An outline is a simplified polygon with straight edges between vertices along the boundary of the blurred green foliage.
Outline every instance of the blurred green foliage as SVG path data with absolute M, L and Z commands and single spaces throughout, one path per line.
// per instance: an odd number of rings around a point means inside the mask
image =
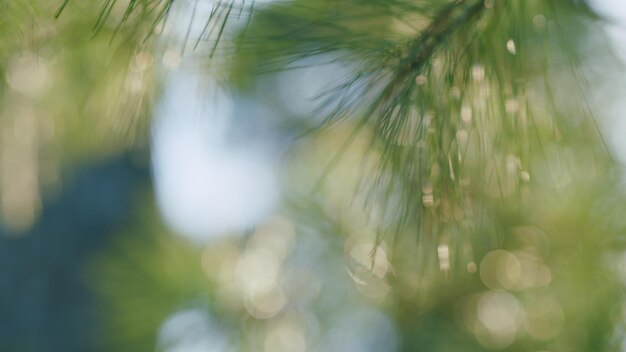
M 97 22 L 99 4 L 89 1 L 72 1 L 55 17 L 60 5 L 58 1 L 23 2 L 10 0 L 1 3 L 0 20 L 0 115 L 2 154 L 0 165 L 3 181 L 0 187 L 3 223 L 13 229 L 26 230 L 35 222 L 41 203 L 41 190 L 49 194 L 59 191 L 64 170 L 97 158 L 122 152 L 130 146 L 145 146 L 148 120 L 158 83 L 155 73 L 154 44 L 144 41 L 149 30 L 145 24 L 119 27 L 112 18 Z
M 620 351 L 624 341 L 624 193 L 621 173 L 598 129 L 588 96 L 594 87 L 586 76 L 588 68 L 601 62 L 606 76 L 614 70 L 608 47 L 598 43 L 601 21 L 584 1 L 498 0 L 435 1 L 383 0 L 291 1 L 253 4 L 218 0 L 208 14 L 191 13 L 202 18 L 204 30 L 191 46 L 207 45 L 209 55 L 196 55 L 207 70 L 226 71 L 231 88 L 246 99 L 259 100 L 284 113 L 284 125 L 316 128 L 290 144 L 281 168 L 285 199 L 277 213 L 255 229 L 201 246 L 187 243 L 162 225 L 149 196 L 134 225 L 91 266 L 92 284 L 104 302 L 98 311 L 104 326 L 99 341 L 105 350 L 183 350 L 202 336 L 169 336 L 167 327 L 177 312 L 195 310 L 206 312 L 206 321 L 215 321 L 223 350 L 273 351 Z M 62 162 L 70 164 L 144 143 L 166 53 L 172 53 L 171 36 L 177 36 L 169 20 L 175 1 L 41 1 L 32 3 L 10 0 L 0 3 L 0 52 L 1 196 L 3 221 L 19 229 L 35 222 L 41 188 L 57 183 Z M 290 107 L 297 99 L 279 99 L 282 91 L 320 82 L 291 82 L 279 79 L 287 71 L 315 70 L 326 64 L 341 64 L 318 97 L 319 109 L 299 117 Z M 293 124 L 298 117 L 315 121 Z

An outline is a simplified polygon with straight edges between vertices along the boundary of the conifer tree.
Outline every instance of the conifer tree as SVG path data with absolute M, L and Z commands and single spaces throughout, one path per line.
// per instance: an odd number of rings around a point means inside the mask
M 282 157 L 286 194 L 278 215 L 245 234 L 210 243 L 202 249 L 169 235 L 148 210 L 145 222 L 102 259 L 95 284 L 111 309 L 104 319 L 118 333 L 106 343 L 117 348 L 175 350 L 178 342 L 153 338 L 168 316 L 188 307 L 208 312 L 228 339 L 220 340 L 202 326 L 198 331 L 237 350 L 472 351 L 620 351 L 623 347 L 623 210 L 622 172 L 598 120 L 602 110 L 593 98 L 602 81 L 621 71 L 601 28 L 605 20 L 584 0 L 332 0 L 247 1 L 117 0 L 46 2 L 26 5 L 12 0 L 0 5 L 0 69 L 8 82 L 0 91 L 6 107 L 14 94 L 54 114 L 59 153 L 72 149 L 79 159 L 90 153 L 91 137 L 74 147 L 77 138 L 98 125 L 120 140 L 112 148 L 140 143 L 166 68 L 174 59 L 191 58 L 196 74 L 218 77 L 223 89 L 244 100 L 271 107 L 275 118 L 255 122 L 270 125 L 289 147 Z M 18 67 L 35 67 L 38 59 L 67 72 L 67 86 L 56 92 L 21 87 Z M 344 316 L 362 317 L 366 327 L 350 339 L 337 338 Z M 258 278 L 273 270 L 284 273 L 279 284 L 258 289 Z M 81 43 L 63 51 L 45 43 L 65 35 Z M 30 30 L 21 16 L 31 17 L 55 30 Z M 298 95 L 298 85 L 316 87 L 312 110 L 307 96 Z M 63 94 L 77 98 L 78 110 L 54 99 Z M 86 94 L 75 94 L 76 86 L 96 87 Z M 26 44 L 13 33 L 27 33 L 33 44 Z M 266 253 L 273 253 L 270 268 L 262 265 Z M 86 22 L 92 27 L 85 33 L 76 32 Z M 87 60 L 81 59 L 82 48 L 90 48 Z M 200 318 L 195 327 L 214 324 Z

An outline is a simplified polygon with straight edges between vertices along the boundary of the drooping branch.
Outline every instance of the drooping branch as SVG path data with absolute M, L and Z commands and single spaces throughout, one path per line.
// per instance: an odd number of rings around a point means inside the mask
M 431 59 L 439 46 L 444 45 L 447 39 L 457 30 L 476 19 L 486 8 L 483 0 L 465 1 L 461 0 L 445 6 L 431 22 L 429 26 L 415 39 L 411 43 L 409 49 L 409 55 L 404 68 L 407 72 L 419 70 L 424 63 Z

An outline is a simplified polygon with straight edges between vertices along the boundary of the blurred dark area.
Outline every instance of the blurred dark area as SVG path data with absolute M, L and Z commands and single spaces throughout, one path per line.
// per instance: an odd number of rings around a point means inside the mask
M 15 233 L 2 228 L 0 238 L 0 351 L 22 352 L 33 351 L 90 351 L 97 350 L 92 339 L 99 329 L 95 308 L 98 302 L 86 282 L 87 268 L 94 255 L 103 251 L 120 230 L 133 223 L 138 193 L 147 188 L 150 181 L 148 165 L 133 160 L 130 155 L 118 157 L 93 163 L 78 170 L 60 193 L 53 199 L 44 199 L 41 214 L 36 224 L 25 233 Z

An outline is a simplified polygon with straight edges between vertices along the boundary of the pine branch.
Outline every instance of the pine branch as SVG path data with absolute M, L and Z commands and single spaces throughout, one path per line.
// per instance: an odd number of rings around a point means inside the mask
M 378 165 L 364 175 L 359 191 L 367 193 L 368 206 L 382 206 L 388 218 L 382 223 L 379 241 L 392 239 L 410 256 L 415 254 L 415 244 L 431 255 L 440 244 L 449 247 L 451 260 L 460 263 L 472 262 L 474 256 L 457 249 L 468 246 L 496 248 L 504 243 L 502 224 L 497 223 L 497 212 L 525 208 L 524 194 L 536 185 L 532 181 L 540 172 L 535 157 L 546 153 L 544 145 L 558 142 L 556 135 L 545 126 L 571 126 L 573 122 L 559 113 L 558 102 L 550 99 L 549 87 L 542 97 L 534 92 L 554 77 L 542 69 L 544 61 L 556 60 L 559 56 L 578 55 L 565 49 L 563 43 L 549 33 L 544 23 L 575 13 L 583 19 L 588 9 L 576 2 L 510 2 L 458 1 L 442 6 L 410 7 L 406 1 L 387 2 L 354 0 L 337 3 L 322 2 L 317 6 L 298 2 L 274 5 L 257 12 L 251 23 L 253 34 L 243 38 L 234 70 L 246 77 L 289 68 L 301 61 L 323 55 L 351 64 L 359 63 L 353 77 L 321 94 L 320 109 L 312 114 L 326 113 L 325 125 L 344 119 L 352 122 L 354 130 L 331 163 L 324 177 L 333 177 L 333 169 L 360 132 L 372 134 L 371 152 L 380 154 Z M 408 13 L 428 19 L 412 37 L 395 32 L 389 23 Z M 595 144 L 599 136 L 570 130 L 567 137 L 571 144 L 585 140 Z M 584 121 L 594 121 L 587 108 L 581 110 Z M 596 160 L 604 160 L 606 153 L 594 149 Z M 411 231 L 416 234 L 408 239 L 398 237 Z
M 422 32 L 410 45 L 409 52 L 409 58 L 405 68 L 401 68 L 401 72 L 407 74 L 413 72 L 420 71 L 422 66 L 430 60 L 440 46 L 445 45 L 448 38 L 453 35 L 456 30 L 473 21 L 481 15 L 486 8 L 483 0 L 465 1 L 461 0 L 450 4 L 443 8 L 431 22 L 427 29 Z

